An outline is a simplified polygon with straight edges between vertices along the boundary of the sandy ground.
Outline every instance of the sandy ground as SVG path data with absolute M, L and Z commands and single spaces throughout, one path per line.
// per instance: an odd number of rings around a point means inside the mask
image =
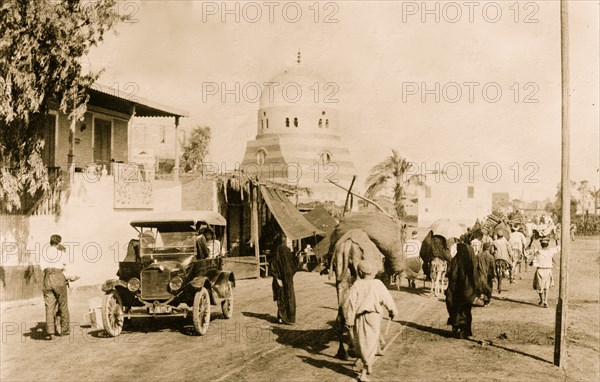
M 356 379 L 357 371 L 352 361 L 342 362 L 334 358 L 337 347 L 335 330 L 336 296 L 332 280 L 314 273 L 300 272 L 295 278 L 298 307 L 297 326 L 275 324 L 275 305 L 271 297 L 270 279 L 242 280 L 237 284 L 233 319 L 225 320 L 215 305 L 209 333 L 202 337 L 193 335 L 190 323 L 181 319 L 139 320 L 118 338 L 107 338 L 102 331 L 83 324 L 83 315 L 88 309 L 88 299 L 102 295 L 98 290 L 72 290 L 70 310 L 75 325 L 70 336 L 51 341 L 42 340 L 44 310 L 41 299 L 2 305 L 2 331 L 0 380 L 4 381 L 149 380 L 258 381 L 307 380 L 340 381 Z M 556 285 L 551 292 L 549 310 L 537 306 L 537 295 L 531 288 L 533 271 L 522 274 L 522 279 L 513 284 L 504 281 L 502 295 L 495 295 L 491 306 L 474 308 L 474 340 L 458 340 L 450 338 L 444 301 L 429 295 L 428 287 L 419 282 L 416 290 L 405 288 L 391 292 L 400 310 L 400 316 L 391 325 L 386 337 L 389 343 L 384 357 L 379 357 L 371 377 L 372 381 L 455 380 L 574 380 L 595 381 L 600 378 L 600 239 L 596 238 L 579 238 L 573 243 L 570 263 L 567 365 L 563 370 L 552 365 L 555 306 L 558 289 L 558 269 L 554 269 Z

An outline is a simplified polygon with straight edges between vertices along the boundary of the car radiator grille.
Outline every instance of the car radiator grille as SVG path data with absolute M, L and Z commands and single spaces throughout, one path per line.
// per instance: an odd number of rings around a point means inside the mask
M 141 295 L 142 299 L 166 299 L 172 296 L 168 291 L 168 287 L 170 279 L 170 270 L 148 269 L 150 270 L 144 270 L 141 275 Z

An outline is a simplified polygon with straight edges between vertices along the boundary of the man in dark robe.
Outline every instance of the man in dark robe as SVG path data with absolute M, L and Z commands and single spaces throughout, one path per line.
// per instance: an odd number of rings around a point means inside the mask
M 293 279 L 295 273 L 297 269 L 297 261 L 291 251 L 286 244 L 286 238 L 282 234 L 281 242 L 276 249 L 271 263 L 271 267 L 273 278 L 272 286 L 273 292 L 273 298 L 277 303 L 278 312 L 277 314 L 279 323 L 291 324 L 295 323 L 296 307 Z
M 480 281 L 476 271 L 477 267 L 477 260 L 475 256 L 473 248 L 469 245 L 464 243 L 457 243 L 457 253 L 452 260 L 449 265 L 447 273 L 448 279 L 448 287 L 446 291 L 446 304 L 449 315 L 447 324 L 452 326 L 452 333 L 455 338 L 466 338 L 472 336 L 472 319 L 471 310 L 473 302 L 481 290 Z
M 482 252 L 476 255 L 477 261 L 477 274 L 479 278 L 479 283 L 481 286 L 481 292 L 477 294 L 482 294 L 484 306 L 487 306 L 491 301 L 493 286 L 493 282 L 495 275 L 495 261 L 494 257 L 490 252 L 491 243 L 485 243 L 482 247 Z

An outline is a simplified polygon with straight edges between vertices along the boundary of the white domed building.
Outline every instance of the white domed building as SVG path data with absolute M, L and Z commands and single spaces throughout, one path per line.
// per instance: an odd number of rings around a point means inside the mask
M 336 97 L 337 85 L 322 78 L 317 74 L 298 65 L 274 77 L 263 90 L 257 117 L 257 134 L 254 140 L 248 142 L 241 167 L 246 173 L 259 176 L 259 178 L 309 189 L 308 195 L 300 196 L 300 202 L 322 201 L 332 201 L 342 206 L 346 197 L 346 192 L 330 183 L 329 179 L 347 188 L 356 172 L 348 149 L 343 142 Z

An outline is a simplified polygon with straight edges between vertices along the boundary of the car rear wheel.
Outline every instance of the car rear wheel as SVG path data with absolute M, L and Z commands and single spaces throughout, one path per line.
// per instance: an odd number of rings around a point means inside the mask
M 229 319 L 232 317 L 233 313 L 233 287 L 231 281 L 228 281 L 228 285 L 230 296 L 230 297 L 222 301 L 221 306 L 222 304 L 222 311 L 225 318 Z
M 210 298 L 208 292 L 206 288 L 202 288 L 200 291 L 196 292 L 194 299 L 193 308 L 193 323 L 196 330 L 198 334 L 203 335 L 207 333 L 209 325 L 210 319 Z
M 119 295 L 115 290 L 113 290 L 106 293 L 103 298 L 102 311 L 102 320 L 104 329 L 107 334 L 112 337 L 116 337 L 121 333 L 124 323 L 122 300 Z

